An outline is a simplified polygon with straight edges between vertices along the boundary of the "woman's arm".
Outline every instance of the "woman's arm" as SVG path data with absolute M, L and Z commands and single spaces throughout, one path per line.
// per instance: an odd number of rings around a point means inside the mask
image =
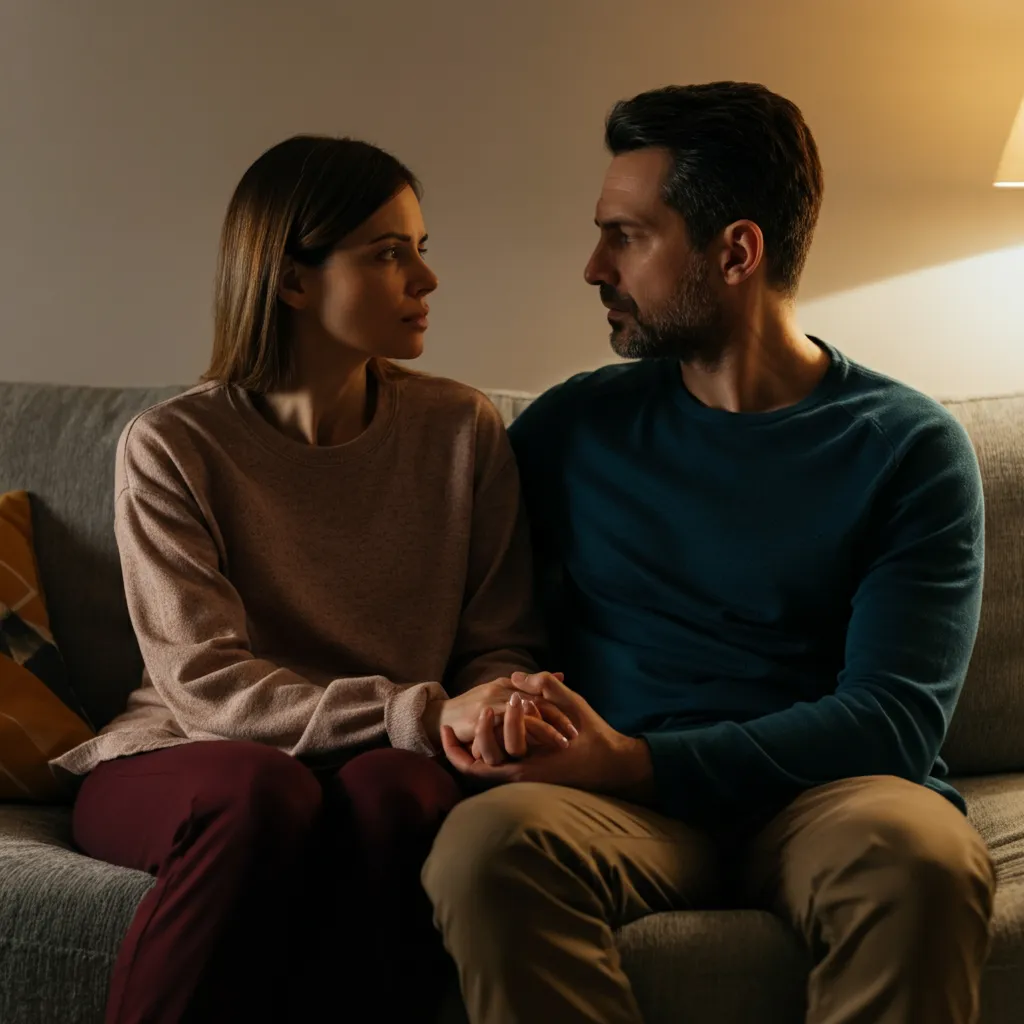
M 522 503 L 517 466 L 498 412 L 489 404 L 481 410 L 478 428 L 476 480 L 464 604 L 446 680 L 448 692 L 461 694 L 476 684 L 523 671 L 530 673 L 536 671 L 535 655 L 542 647 L 542 629 L 533 604 L 533 577 L 528 524 Z
M 312 755 L 387 740 L 395 747 L 434 754 L 437 738 L 428 736 L 422 720 L 428 701 L 447 696 L 438 681 L 399 685 L 379 675 L 341 677 L 323 687 L 253 654 L 247 633 L 246 614 L 239 594 L 220 569 L 217 548 L 197 505 L 187 494 L 162 488 L 159 481 L 147 478 L 144 487 L 123 482 L 117 498 L 115 524 L 129 610 L 147 669 L 155 687 L 189 738 L 226 738 L 261 742 L 295 755 Z

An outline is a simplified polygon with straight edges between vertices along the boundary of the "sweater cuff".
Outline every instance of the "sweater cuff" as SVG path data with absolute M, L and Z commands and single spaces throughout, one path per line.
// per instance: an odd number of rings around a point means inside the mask
M 423 714 L 428 702 L 437 699 L 447 699 L 447 694 L 439 683 L 429 682 L 415 684 L 398 689 L 386 700 L 384 708 L 384 726 L 392 748 L 407 750 L 429 756 L 436 756 L 440 753 L 431 742 L 422 723 Z

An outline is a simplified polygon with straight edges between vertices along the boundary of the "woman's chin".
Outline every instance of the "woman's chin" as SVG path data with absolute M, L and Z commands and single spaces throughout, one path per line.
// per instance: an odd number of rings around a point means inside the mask
M 414 360 L 421 356 L 424 350 L 424 344 L 422 334 L 413 337 L 402 339 L 387 347 L 377 354 L 382 358 L 401 361 Z

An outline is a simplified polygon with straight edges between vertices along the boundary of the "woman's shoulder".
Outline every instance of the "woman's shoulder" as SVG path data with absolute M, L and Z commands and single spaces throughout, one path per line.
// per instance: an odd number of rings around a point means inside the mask
M 445 377 L 433 375 L 388 362 L 380 367 L 382 376 L 396 385 L 400 391 L 402 404 L 421 416 L 428 416 L 436 422 L 450 422 L 454 425 L 471 421 L 484 428 L 504 428 L 500 414 L 490 399 L 481 391 L 467 384 Z
M 149 473 L 172 463 L 180 466 L 194 456 L 203 437 L 224 437 L 226 424 L 232 419 L 229 386 L 219 382 L 203 382 L 138 413 L 123 427 L 117 450 L 118 469 L 128 465 Z

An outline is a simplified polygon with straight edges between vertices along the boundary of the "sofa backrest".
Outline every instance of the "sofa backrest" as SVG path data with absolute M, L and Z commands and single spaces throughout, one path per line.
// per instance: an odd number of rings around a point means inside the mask
M 68 668 L 71 681 L 94 723 L 102 726 L 123 708 L 128 694 L 140 682 L 141 660 L 127 611 L 113 529 L 113 478 L 116 443 L 125 424 L 137 413 L 182 389 L 178 388 L 97 388 L 72 386 L 0 383 L 0 493 L 21 488 L 31 493 L 36 553 L 53 632 Z
M 981 623 L 966 683 L 942 753 L 954 774 L 967 774 L 1024 770 L 1024 395 L 945 402 L 967 430 L 980 462 L 986 508 L 985 574 Z
M 128 693 L 138 684 L 142 664 L 126 608 L 112 526 L 114 448 L 123 427 L 134 414 L 180 391 L 180 387 L 127 389 L 0 383 L 0 492 L 24 488 L 32 493 L 37 553 L 53 629 L 77 691 L 97 725 L 105 723 L 123 707 Z M 982 623 L 969 675 L 943 754 L 956 774 L 1024 770 L 1024 395 L 946 403 L 970 433 L 981 463 L 986 499 L 986 571 Z M 530 396 L 519 392 L 496 391 L 488 393 L 508 424 L 530 403 Z

